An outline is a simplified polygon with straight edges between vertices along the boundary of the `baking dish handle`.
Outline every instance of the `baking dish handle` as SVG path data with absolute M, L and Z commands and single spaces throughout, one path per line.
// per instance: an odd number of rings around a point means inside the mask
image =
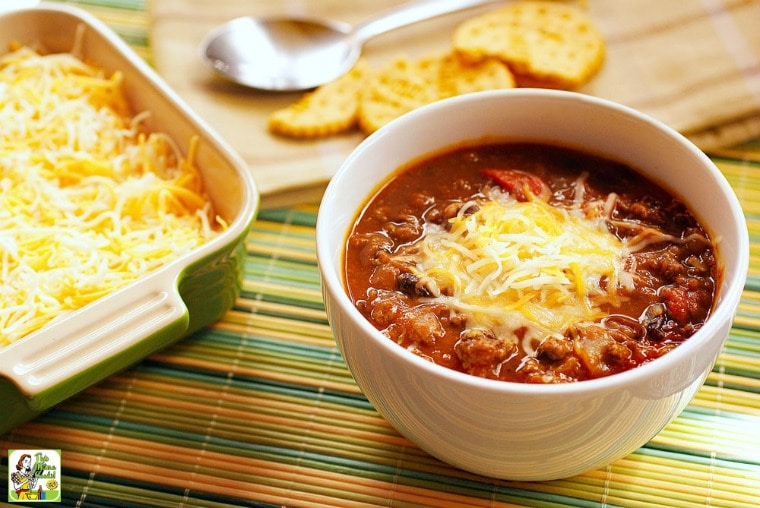
M 99 300 L 89 306 L 54 323 L 35 334 L 6 347 L 0 356 L 0 374 L 13 381 L 27 397 L 32 409 L 43 410 L 71 396 L 94 383 L 126 367 L 166 345 L 185 333 L 189 324 L 189 313 L 175 286 L 176 276 L 163 273 L 164 277 L 154 276 Z

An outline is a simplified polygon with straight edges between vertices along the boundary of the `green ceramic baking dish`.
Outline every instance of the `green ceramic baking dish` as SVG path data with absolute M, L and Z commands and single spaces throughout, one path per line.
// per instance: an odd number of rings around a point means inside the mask
M 149 129 L 162 131 L 171 136 L 186 154 L 192 136 L 199 136 L 200 142 L 195 159 L 207 191 L 217 211 L 229 225 L 226 230 L 207 243 L 143 278 L 27 336 L 0 350 L 0 434 L 47 410 L 80 391 L 217 319 L 232 306 L 240 291 L 245 253 L 245 240 L 258 209 L 259 195 L 247 165 L 200 119 L 182 101 L 151 68 L 103 23 L 80 9 L 43 3 L 33 8 L 14 11 L 0 15 L 0 48 L 6 48 L 14 41 L 50 52 L 69 52 L 78 40 L 85 59 L 110 72 L 118 70 L 123 72 L 125 91 L 135 112 L 150 110 Z

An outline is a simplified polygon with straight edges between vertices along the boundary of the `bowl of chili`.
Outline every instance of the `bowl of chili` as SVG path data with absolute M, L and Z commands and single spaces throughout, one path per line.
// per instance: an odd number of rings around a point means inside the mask
M 533 89 L 481 92 L 442 101 L 405 115 L 366 139 L 347 159 L 326 188 L 317 223 L 317 252 L 327 313 L 338 347 L 363 394 L 401 434 L 435 457 L 469 472 L 497 478 L 528 481 L 563 478 L 607 465 L 644 445 L 683 410 L 706 380 L 727 337 L 747 278 L 749 244 L 746 223 L 735 193 L 709 158 L 681 135 L 660 122 L 624 106 L 578 93 Z

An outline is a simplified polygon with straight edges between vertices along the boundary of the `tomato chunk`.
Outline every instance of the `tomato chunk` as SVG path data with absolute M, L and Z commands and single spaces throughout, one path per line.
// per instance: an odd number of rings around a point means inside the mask
M 491 179 L 497 184 L 519 201 L 524 202 L 534 197 L 547 200 L 550 195 L 550 190 L 547 184 L 538 176 L 519 170 L 507 168 L 486 168 L 481 170 L 481 174 Z

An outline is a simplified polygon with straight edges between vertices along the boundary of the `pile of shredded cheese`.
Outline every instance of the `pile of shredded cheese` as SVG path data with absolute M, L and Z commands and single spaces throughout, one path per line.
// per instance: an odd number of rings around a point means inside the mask
M 147 133 L 140 125 L 146 114 L 131 116 L 121 88 L 122 77 L 118 72 L 110 76 L 70 54 L 41 55 L 27 47 L 17 47 L 0 59 L 0 318 L 0 348 L 11 343 L 44 326 L 58 316 L 74 311 L 205 243 L 224 227 L 203 191 L 201 177 L 193 163 L 195 140 L 186 159 L 164 133 Z
M 563 332 L 570 324 L 597 319 L 603 315 L 602 305 L 615 304 L 619 300 L 618 288 L 630 284 L 629 274 L 625 269 L 627 250 L 623 242 L 608 230 L 603 214 L 588 215 L 579 205 L 563 209 L 538 198 L 518 202 L 507 193 L 494 191 L 491 199 L 464 205 L 446 228 L 432 228 L 415 246 L 415 270 L 420 278 L 426 280 L 436 299 L 465 314 L 470 322 L 493 329 L 496 333 L 511 334 L 520 329 L 525 334 L 523 345 L 530 352 L 532 341 Z

